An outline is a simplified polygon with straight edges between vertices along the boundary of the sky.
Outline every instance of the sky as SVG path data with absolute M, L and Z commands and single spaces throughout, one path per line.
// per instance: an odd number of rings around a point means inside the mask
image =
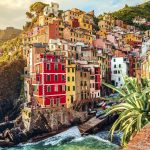
M 59 3 L 60 7 L 60 9 L 67 10 L 67 9 L 76 8 L 74 7 L 81 9 L 85 11 L 89 11 L 94 10 L 96 15 L 102 14 L 105 12 L 112 12 L 118 10 L 122 8 L 127 4 L 130 6 L 132 6 L 137 5 L 148 1 L 150 0 L 0 0 L 0 29 L 3 29 L 9 26 L 11 26 L 17 28 L 22 29 L 22 27 L 25 23 L 27 20 L 25 13 L 27 11 L 28 11 L 30 5 L 35 2 L 39 1 L 47 3 L 50 3 L 51 1 Z

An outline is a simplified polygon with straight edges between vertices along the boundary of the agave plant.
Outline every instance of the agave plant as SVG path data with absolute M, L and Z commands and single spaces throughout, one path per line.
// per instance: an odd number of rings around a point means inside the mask
M 149 91 L 150 93 L 150 87 L 148 83 L 148 80 L 144 79 L 141 79 L 141 81 L 138 81 L 138 79 L 129 77 L 125 77 L 124 80 L 124 84 L 121 88 L 117 88 L 112 85 L 111 85 L 104 83 L 103 84 L 108 87 L 114 90 L 120 94 L 121 98 L 119 99 L 120 103 L 120 104 L 113 106 L 109 109 L 108 110 L 107 115 L 118 112 L 117 113 L 119 114 L 119 117 L 115 122 L 112 127 L 110 131 L 110 135 L 111 139 L 112 140 L 115 129 L 116 130 L 123 133 L 123 135 L 121 139 L 121 145 L 124 146 L 125 146 L 132 136 L 135 133 L 139 132 L 141 129 L 143 127 L 149 122 L 150 118 L 150 96 Z

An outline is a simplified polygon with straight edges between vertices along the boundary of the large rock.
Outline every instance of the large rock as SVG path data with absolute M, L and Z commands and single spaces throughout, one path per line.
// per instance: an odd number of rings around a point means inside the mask
M 4 134 L 4 138 L 7 139 L 8 138 L 10 142 L 13 142 L 14 144 L 18 144 L 22 142 L 26 142 L 28 138 L 26 132 L 23 131 L 19 128 L 12 128 L 11 130 L 7 130 L 9 129 L 5 130 Z
M 0 132 L 1 134 L 4 130 L 8 129 L 12 129 L 14 126 L 14 121 L 10 121 L 12 122 L 5 122 L 0 124 Z

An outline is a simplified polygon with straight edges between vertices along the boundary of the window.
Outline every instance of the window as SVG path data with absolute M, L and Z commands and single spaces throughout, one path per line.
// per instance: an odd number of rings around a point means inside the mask
M 54 100 L 52 99 L 50 99 L 51 106 L 55 105 L 54 104 Z
M 70 77 L 68 77 L 68 81 L 70 81 Z
M 58 92 L 58 85 L 55 85 L 55 92 Z
M 115 69 L 114 74 L 117 74 L 117 71 Z
M 120 81 L 120 77 L 119 76 L 118 81 Z
M 37 86 L 34 86 L 34 91 L 37 91 Z
M 119 68 L 121 68 L 121 64 L 119 64 Z
M 50 75 L 47 75 L 47 81 L 50 81 Z
M 71 94 L 71 103 L 73 103 L 73 100 L 74 98 Z
M 64 72 L 65 68 L 65 65 L 62 65 L 62 69 Z
M 81 100 L 83 100 L 83 91 L 81 94 Z
M 115 62 L 116 62 L 116 59 L 112 60 Z
M 120 70 L 118 70 L 118 74 L 120 74 Z
M 73 86 L 73 91 L 75 91 L 75 86 Z
M 72 77 L 72 81 L 74 81 L 74 77 Z
M 74 73 L 74 68 L 72 68 L 72 72 Z
M 37 80 L 38 81 L 40 81 L 40 77 L 38 75 Z
M 56 98 L 56 105 L 59 106 L 60 104 L 60 98 Z
M 116 68 L 116 65 L 114 65 L 114 68 Z
M 84 73 L 85 78 L 86 77 L 86 73 Z
M 68 86 L 68 91 L 70 91 L 70 86 Z
M 93 82 L 93 87 L 94 89 L 95 85 Z
M 62 75 L 62 80 L 65 81 L 65 75 Z
M 55 70 L 58 70 L 58 64 L 55 64 Z
M 72 64 L 71 63 L 71 60 L 68 60 L 68 65 Z
M 64 85 L 62 85 L 62 91 L 65 91 L 66 90 L 66 86 Z
M 62 92 L 62 85 L 60 85 L 60 92 Z
M 51 92 L 51 87 L 49 86 L 47 86 L 47 92 Z
M 118 82 L 116 82 L 116 86 L 118 86 Z
M 82 71 L 80 74 L 81 78 L 82 76 Z
M 55 75 L 55 81 L 58 81 L 58 75 Z
M 70 68 L 68 68 L 68 72 L 70 72 Z
M 50 64 L 47 64 L 46 66 L 47 70 L 50 70 Z

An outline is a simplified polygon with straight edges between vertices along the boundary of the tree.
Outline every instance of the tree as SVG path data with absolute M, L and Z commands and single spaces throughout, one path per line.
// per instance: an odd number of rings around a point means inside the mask
M 114 90 L 119 93 L 121 97 L 119 100 L 121 103 L 112 107 L 109 109 L 108 110 L 107 115 L 117 112 L 119 115 L 119 117 L 115 122 L 112 127 L 110 131 L 110 136 L 112 141 L 113 135 L 115 130 L 118 129 L 118 132 L 123 132 L 123 135 L 121 141 L 121 145 L 124 146 L 125 146 L 132 136 L 133 134 L 138 132 L 149 122 L 150 118 L 150 96 L 149 91 L 150 93 L 150 87 L 148 81 L 145 79 L 141 79 L 140 83 L 136 78 L 131 78 L 125 77 L 127 78 L 124 78 L 125 83 L 123 87 L 121 88 L 117 88 L 111 85 L 104 83 L 103 84 L 108 87 Z
M 36 2 L 34 3 L 30 6 L 30 12 L 35 12 L 36 14 L 37 15 L 43 12 L 43 10 L 45 7 L 45 6 L 49 5 L 41 2 Z
M 130 7 L 126 4 L 125 7 L 126 8 Z
M 30 12 L 26 12 L 26 15 L 28 19 L 31 19 L 35 16 Z

